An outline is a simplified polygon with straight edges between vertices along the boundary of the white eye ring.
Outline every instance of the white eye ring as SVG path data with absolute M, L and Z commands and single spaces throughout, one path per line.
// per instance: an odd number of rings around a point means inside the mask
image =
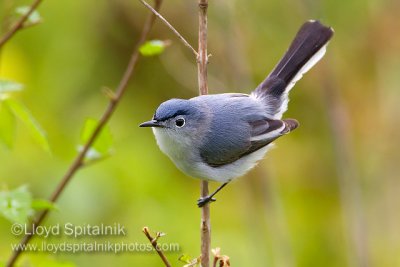
M 176 118 L 175 124 L 178 128 L 182 128 L 185 124 L 185 119 L 183 118 L 178 118 L 177 120 Z

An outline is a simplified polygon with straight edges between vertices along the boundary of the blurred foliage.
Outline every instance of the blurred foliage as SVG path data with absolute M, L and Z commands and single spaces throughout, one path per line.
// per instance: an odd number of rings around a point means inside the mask
M 0 140 L 10 148 L 12 148 L 15 129 L 14 123 L 15 121 L 15 117 L 20 119 L 24 123 L 28 130 L 28 131 L 38 144 L 40 144 L 42 148 L 48 152 L 50 152 L 50 148 L 45 133 L 41 127 L 24 104 L 17 100 L 12 98 L 10 93 L 22 90 L 23 85 L 13 81 L 5 80 L 0 80 Z
M 164 50 L 167 43 L 163 41 L 157 40 L 152 40 L 144 43 L 139 49 L 140 53 L 144 56 L 153 56 L 161 54 Z
M 328 49 L 326 57 L 299 82 L 291 93 L 290 109 L 284 116 L 299 119 L 301 127 L 289 135 L 277 141 L 277 145 L 255 169 L 226 188 L 212 205 L 212 247 L 221 247 L 234 266 L 359 266 L 362 260 L 373 266 L 386 267 L 400 266 L 400 233 L 398 225 L 400 218 L 399 142 L 400 112 L 398 105 L 400 77 L 399 1 L 381 0 L 266 1 L 222 0 L 210 1 L 209 14 L 209 85 L 211 93 L 230 92 L 248 93 L 264 78 L 284 52 L 300 25 L 308 19 L 319 19 L 336 30 Z M 0 185 L 15 189 L 27 183 L 35 199 L 47 199 L 77 153 L 81 130 L 88 118 L 99 118 L 109 100 L 100 92 L 103 87 L 113 88 L 118 84 L 148 12 L 138 1 L 73 1 L 43 1 L 38 11 L 43 23 L 23 30 L 2 48 L 0 56 L 0 79 L 22 83 L 26 90 L 8 93 L 13 101 L 24 104 L 30 109 L 0 105 Z M 178 242 L 182 251 L 166 253 L 174 267 L 184 265 L 177 259 L 184 253 L 195 256 L 199 255 L 199 209 L 195 206 L 199 193 L 199 181 L 183 176 L 159 150 L 150 130 L 137 127 L 139 123 L 150 119 L 155 109 L 161 102 L 173 97 L 188 98 L 197 95 L 196 59 L 161 22 L 157 22 L 150 39 L 173 40 L 172 45 L 159 56 L 142 58 L 121 104 L 111 120 L 113 156 L 78 172 L 58 202 L 59 212 L 52 212 L 44 223 L 107 224 L 120 223 L 127 228 L 128 235 L 120 239 L 126 242 L 149 243 L 140 231 L 144 225 L 167 232 L 164 242 Z M 120 266 L 160 266 L 160 259 L 153 253 L 132 253 L 24 254 L 18 262 L 23 266 Z M 197 41 L 197 1 L 172 1 L 164 2 L 161 12 L 195 48 Z M 15 10 L 32 2 L 27 0 L 1 0 L 0 7 L 1 34 L 5 33 L 15 19 Z M 11 222 L 0 217 L 0 262 L 5 262 L 11 253 L 10 244 L 20 240 L 10 233 Z M 36 145 L 43 137 L 32 137 L 32 129 L 43 135 L 45 129 L 51 155 Z M 333 125 L 333 117 L 343 118 L 343 125 Z M 362 259 L 357 259 L 357 248 L 362 248 Z M 344 144 L 339 142 L 338 133 L 348 141 Z M 44 239 L 36 238 L 32 243 L 40 243 Z M 14 123 L 16 117 L 24 123 Z
M 194 258 L 187 254 L 183 254 L 179 256 L 178 260 L 183 263 L 186 263 L 182 266 L 185 267 L 197 267 L 201 266 L 201 260 L 200 256 L 195 258 Z
M 113 143 L 110 127 L 106 125 L 98 135 L 95 141 L 89 150 L 86 155 L 86 160 L 90 161 L 93 160 L 98 160 L 111 155 L 112 151 L 112 141 Z M 89 140 L 92 136 L 98 124 L 98 121 L 93 119 L 87 119 L 84 125 L 81 135 L 81 144 L 78 149 L 79 152 L 83 147 Z
M 40 22 L 41 22 L 41 17 L 38 11 L 36 10 L 34 10 L 29 16 L 24 26 L 36 24 Z M 15 9 L 17 15 L 22 16 L 28 13 L 30 9 L 30 7 L 28 6 L 20 6 Z
M 22 90 L 23 86 L 23 85 L 13 81 L 5 80 L 0 80 L 0 89 L 1 99 L 6 98 L 6 94 L 10 92 L 17 91 L 18 91 Z
M 0 192 L 0 213 L 6 218 L 13 222 L 23 223 L 27 221 L 28 216 L 32 215 L 33 210 L 31 208 L 32 197 L 28 190 L 26 186 L 22 186 L 12 191 L 4 191 Z
M 13 190 L 6 190 L 0 191 L 0 214 L 7 219 L 12 222 L 20 223 L 24 223 L 28 222 L 29 217 L 33 215 L 35 210 L 54 209 L 55 207 L 54 205 L 46 200 L 38 199 L 32 199 L 32 196 L 28 189 L 27 185 L 23 185 Z
M 12 111 L 14 115 L 20 119 L 26 126 L 28 130 L 31 134 L 35 141 L 40 144 L 42 148 L 48 152 L 50 152 L 50 148 L 45 133 L 27 108 L 20 102 L 16 100 L 12 99 L 8 99 L 2 102 Z

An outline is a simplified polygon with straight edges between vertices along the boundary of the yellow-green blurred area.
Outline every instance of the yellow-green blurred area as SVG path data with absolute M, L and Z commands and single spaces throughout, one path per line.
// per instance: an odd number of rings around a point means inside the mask
M 209 81 L 210 93 L 231 92 L 248 93 L 262 81 L 284 53 L 300 25 L 308 19 L 318 19 L 334 28 L 335 34 L 329 45 L 326 57 L 309 72 L 293 89 L 286 117 L 296 118 L 302 124 L 296 131 L 278 140 L 276 146 L 254 170 L 232 183 L 217 196 L 217 202 L 211 204 L 212 246 L 230 257 L 232 266 L 308 267 L 313 266 L 364 266 L 389 267 L 400 266 L 400 182 L 399 178 L 400 94 L 400 1 L 380 0 L 279 1 L 275 0 L 209 0 Z M 88 118 L 99 118 L 109 101 L 102 91 L 105 86 L 114 90 L 121 78 L 149 11 L 136 0 L 95 1 L 91 0 L 79 1 L 44 1 L 38 10 L 44 22 L 18 32 L 1 50 L 0 77 L 24 84 L 25 89 L 11 95 L 26 105 L 46 132 L 52 153 L 47 153 L 35 142 L 22 123 L 17 120 L 13 148 L 0 144 L 0 188 L 12 190 L 26 183 L 35 198 L 48 198 L 75 157 L 83 125 Z M 149 119 L 158 105 L 169 98 L 189 98 L 198 95 L 196 61 L 191 53 L 163 23 L 157 21 L 151 33 L 151 39 L 171 40 L 172 44 L 159 56 L 141 58 L 127 92 L 110 122 L 114 151 L 112 156 L 80 170 L 60 197 L 57 210 L 51 212 L 44 222 L 46 226 L 69 223 L 77 225 L 122 224 L 127 230 L 127 236 L 114 236 L 70 238 L 64 235 L 49 238 L 35 237 L 32 244 L 67 242 L 71 243 L 105 241 L 148 244 L 141 227 L 167 233 L 159 242 L 180 244 L 180 251 L 165 253 L 174 266 L 184 266 L 177 258 L 184 253 L 196 258 L 200 253 L 200 211 L 195 204 L 200 192 L 199 181 L 185 176 L 158 149 L 151 130 L 138 127 L 139 123 Z M 21 266 L 82 266 L 163 266 L 155 252 L 136 252 L 111 253 L 31 252 L 23 253 L 17 263 Z M 197 48 L 197 1 L 193 0 L 164 1 L 161 12 L 193 46 Z M 6 262 L 11 253 L 11 246 L 21 239 L 11 233 L 11 222 L 0 216 L 0 262 Z M 32 2 L 19 0 L 0 0 L 0 12 L 3 35 L 15 20 L 15 8 Z M 211 189 L 219 185 L 211 183 Z

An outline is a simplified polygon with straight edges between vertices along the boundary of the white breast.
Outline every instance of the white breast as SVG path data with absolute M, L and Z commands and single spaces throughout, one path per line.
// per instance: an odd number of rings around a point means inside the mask
M 191 168 L 191 163 L 195 161 L 191 141 L 182 136 L 174 136 L 176 133 L 173 131 L 160 128 L 153 128 L 153 132 L 157 141 L 157 143 L 163 153 L 167 155 L 181 171 L 187 174 L 187 175 L 195 177 L 192 173 Z
M 212 167 L 207 164 L 202 162 L 201 158 L 193 147 L 190 141 L 181 136 L 177 137 L 174 137 L 175 132 L 162 129 L 163 128 L 153 128 L 153 131 L 161 151 L 169 157 L 181 171 L 190 176 L 196 178 L 221 182 L 227 182 L 236 178 L 242 176 L 255 166 L 264 156 L 267 151 L 272 147 L 272 144 L 266 146 L 250 154 L 243 157 L 235 162 L 218 167 Z

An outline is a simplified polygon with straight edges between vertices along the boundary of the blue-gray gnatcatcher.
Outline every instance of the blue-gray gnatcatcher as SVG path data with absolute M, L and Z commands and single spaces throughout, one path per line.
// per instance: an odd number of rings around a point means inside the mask
M 284 56 L 268 76 L 250 95 L 235 93 L 230 93 L 198 96 L 188 100 L 180 99 L 172 99 L 160 104 L 151 120 L 143 123 L 139 127 L 153 127 L 153 131 L 160 149 L 172 160 L 179 169 L 189 176 L 223 183 L 214 193 L 204 198 L 199 199 L 198 205 L 202 206 L 209 202 L 214 201 L 213 196 L 232 179 L 243 175 L 255 166 L 258 161 L 262 159 L 274 140 L 297 128 L 299 124 L 295 119 L 281 119 L 283 114 L 287 109 L 289 91 L 302 76 L 322 58 L 325 53 L 327 44 L 333 34 L 333 29 L 323 25 L 318 21 L 308 21 L 301 27 Z

